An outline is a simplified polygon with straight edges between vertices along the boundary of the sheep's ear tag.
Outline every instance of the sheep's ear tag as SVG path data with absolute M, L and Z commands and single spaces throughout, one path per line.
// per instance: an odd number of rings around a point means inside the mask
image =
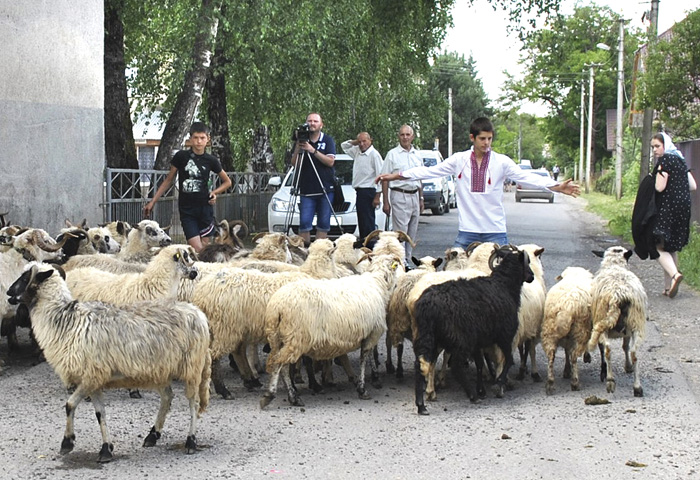
M 180 258 L 180 253 L 178 252 L 174 255 L 174 258 L 177 262 Z
M 398 262 L 394 261 L 391 266 L 392 270 L 396 270 L 398 268 L 399 264 Z

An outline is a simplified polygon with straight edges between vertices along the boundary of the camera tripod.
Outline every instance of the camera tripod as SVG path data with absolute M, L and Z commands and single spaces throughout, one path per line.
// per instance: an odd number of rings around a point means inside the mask
M 299 195 L 299 183 L 302 173 L 302 167 L 304 160 L 309 161 L 321 188 L 324 196 L 329 205 L 331 213 L 336 221 L 341 234 L 345 233 L 336 213 L 327 191 L 321 179 L 316 166 L 306 151 L 302 150 L 297 154 L 297 160 L 295 168 L 293 184 L 290 190 L 290 197 L 285 219 L 284 229 L 285 233 L 288 233 L 293 219 L 294 213 Z

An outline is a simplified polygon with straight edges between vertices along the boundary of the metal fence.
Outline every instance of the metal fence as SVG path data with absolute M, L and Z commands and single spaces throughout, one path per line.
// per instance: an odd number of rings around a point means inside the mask
M 153 196 L 167 175 L 169 171 L 153 170 L 121 169 L 107 168 L 103 196 L 103 222 L 120 220 L 135 224 L 143 219 L 143 207 Z M 278 188 L 269 186 L 269 178 L 282 174 L 272 173 L 227 172 L 233 184 L 225 193 L 218 195 L 214 209 L 217 220 L 243 220 L 251 232 L 267 231 L 267 205 Z M 179 217 L 177 179 L 170 188 L 157 202 L 150 217 L 163 226 L 171 226 L 171 237 L 184 241 Z M 220 183 L 219 177 L 212 173 L 211 180 L 216 188 Z

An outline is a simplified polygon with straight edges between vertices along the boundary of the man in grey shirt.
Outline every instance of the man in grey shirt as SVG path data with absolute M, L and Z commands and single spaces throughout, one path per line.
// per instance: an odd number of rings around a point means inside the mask
M 354 159 L 352 185 L 356 192 L 356 207 L 360 240 L 363 241 L 367 235 L 376 229 L 375 211 L 380 202 L 381 185 L 375 184 L 374 180 L 381 172 L 383 160 L 380 153 L 373 147 L 371 136 L 366 132 L 362 132 L 357 135 L 356 139 L 343 142 L 341 146 L 344 152 Z

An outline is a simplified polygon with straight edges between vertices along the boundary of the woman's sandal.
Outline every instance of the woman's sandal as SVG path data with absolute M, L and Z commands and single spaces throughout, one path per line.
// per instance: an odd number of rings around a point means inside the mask
M 670 298 L 674 298 L 678 292 L 678 290 L 679 286 L 683 279 L 683 276 L 681 272 L 677 272 L 672 278 L 671 282 L 671 286 L 668 292 L 669 299 Z

